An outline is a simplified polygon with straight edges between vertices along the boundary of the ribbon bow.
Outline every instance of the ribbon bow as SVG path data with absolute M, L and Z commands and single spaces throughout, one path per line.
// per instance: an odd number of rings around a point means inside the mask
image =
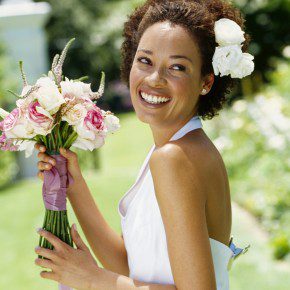
M 68 186 L 74 182 L 72 177 L 67 169 L 67 162 L 66 158 L 61 155 L 51 155 L 56 161 L 56 165 L 49 170 L 44 171 L 44 179 L 42 191 L 43 195 L 44 204 L 46 209 L 57 211 L 61 211 L 66 210 L 66 193 Z
M 249 244 L 244 248 L 240 248 L 236 247 L 236 246 L 233 242 L 233 237 L 231 237 L 229 245 L 229 248 L 232 250 L 233 254 L 230 259 L 228 265 L 228 270 L 230 270 L 232 266 L 234 260 L 236 260 L 240 255 L 245 254 L 248 250 L 250 246 L 250 244 Z

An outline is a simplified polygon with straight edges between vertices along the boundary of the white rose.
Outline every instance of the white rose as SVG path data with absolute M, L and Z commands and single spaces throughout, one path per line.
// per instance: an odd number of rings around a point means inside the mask
M 70 109 L 62 116 L 62 120 L 67 121 L 69 125 L 77 125 L 81 123 L 86 116 L 87 115 L 87 111 L 85 107 L 81 104 L 77 104 Z
M 70 80 L 67 77 L 64 82 L 63 80 L 60 84 L 62 93 L 65 98 L 74 98 L 89 99 L 91 93 L 92 94 L 93 93 L 90 86 L 92 85 L 84 83 L 83 82 Z
M 37 134 L 34 127 L 32 125 L 28 120 L 27 118 L 23 117 L 18 120 L 15 126 L 11 129 L 7 131 L 5 131 L 7 138 L 32 138 L 36 136 Z
M 74 130 L 78 133 L 78 137 L 74 143 L 73 142 L 72 146 L 85 150 L 89 150 L 91 151 L 104 145 L 105 141 L 105 132 L 97 132 L 90 130 L 87 129 L 82 122 L 82 123 L 76 126 L 74 126 Z
M 254 58 L 251 54 L 247 53 L 243 53 L 239 63 L 231 70 L 231 77 L 234 78 L 242 78 L 246 76 L 251 74 L 254 70 L 254 64 L 253 60 Z
M 105 141 L 104 142 L 105 138 L 101 135 L 96 135 L 94 140 L 89 140 L 84 138 L 78 137 L 74 143 L 72 145 L 73 147 L 80 148 L 80 149 L 93 151 L 95 149 L 99 148 L 104 145 Z
M 215 39 L 217 43 L 221 46 L 240 44 L 244 41 L 245 41 L 244 35 L 244 31 L 242 31 L 240 26 L 234 21 L 227 18 L 222 18 L 215 22 L 214 28 L 215 34 Z
M 108 132 L 108 133 L 112 133 L 116 131 L 120 128 L 119 119 L 115 116 L 112 114 L 108 114 L 103 117 L 105 117 L 104 119 L 105 127 L 107 128 Z
M 33 152 L 34 148 L 34 146 L 36 143 L 36 141 L 33 141 L 26 140 L 22 141 L 19 141 L 15 142 L 15 146 L 16 145 L 20 146 L 18 147 L 18 151 L 25 151 L 25 157 L 27 158 L 31 156 Z
M 42 107 L 52 115 L 56 113 L 59 109 L 62 104 L 66 102 L 65 101 L 57 86 L 54 81 L 53 81 L 48 77 L 41 77 L 35 84 L 40 86 L 40 87 L 35 94 L 37 97 L 37 99 Z
M 221 76 L 228 75 L 230 74 L 232 69 L 238 64 L 243 56 L 243 54 L 240 45 L 229 45 L 231 46 L 220 47 L 216 47 L 212 62 L 214 70 L 214 74 L 216 75 L 221 74 Z

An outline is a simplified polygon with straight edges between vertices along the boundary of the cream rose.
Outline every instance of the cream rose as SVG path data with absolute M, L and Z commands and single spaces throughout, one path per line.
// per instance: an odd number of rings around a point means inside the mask
M 240 44 L 244 41 L 245 41 L 244 35 L 244 31 L 242 31 L 240 26 L 234 21 L 227 18 L 222 18 L 215 22 L 215 24 L 214 29 L 216 42 L 221 46 L 225 46 L 229 45 Z
M 59 109 L 62 104 L 66 102 L 65 101 L 57 86 L 54 81 L 53 81 L 48 77 L 42 77 L 35 83 L 41 87 L 37 90 L 37 94 L 35 93 L 36 96 L 38 101 L 44 110 L 48 111 L 51 115 L 55 114 Z
M 110 133 L 112 133 L 118 130 L 120 127 L 119 119 L 114 115 L 112 114 L 106 114 L 104 117 L 104 121 L 106 129 L 107 127 L 107 132 Z
M 91 85 L 78 81 L 69 80 L 67 77 L 64 82 L 63 80 L 60 84 L 62 93 L 64 97 L 64 98 L 73 99 L 75 98 L 80 99 L 90 99 L 90 95 L 94 93 L 92 92 L 91 88 Z
M 77 125 L 81 123 L 83 121 L 87 114 L 87 111 L 85 107 L 81 104 L 77 104 L 72 107 L 72 108 L 67 110 L 67 112 L 62 116 L 62 120 L 65 121 L 67 121 L 69 125 Z

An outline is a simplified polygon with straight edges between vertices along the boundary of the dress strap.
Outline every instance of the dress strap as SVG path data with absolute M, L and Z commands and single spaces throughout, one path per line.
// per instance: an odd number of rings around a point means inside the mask
M 197 115 L 198 116 L 194 116 L 182 127 L 171 137 L 169 141 L 176 140 L 182 137 L 190 131 L 200 128 L 202 128 L 202 124 L 199 116 Z M 140 171 L 139 172 L 137 179 L 138 180 L 142 174 L 146 167 L 150 157 L 152 153 L 155 149 L 155 144 L 153 144 L 151 148 L 144 161 Z
M 202 128 L 202 124 L 199 116 L 193 116 L 189 121 L 174 134 L 170 139 L 170 141 L 175 140 L 176 140 L 182 137 L 190 131 L 200 128 Z

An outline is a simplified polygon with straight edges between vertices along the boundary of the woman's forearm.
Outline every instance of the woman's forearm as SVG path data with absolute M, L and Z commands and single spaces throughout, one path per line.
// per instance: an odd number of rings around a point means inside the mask
M 72 207 L 93 252 L 98 259 L 106 269 L 125 275 L 128 275 L 129 272 L 127 258 L 127 254 L 122 237 L 115 232 L 108 224 L 98 208 L 86 183 L 83 177 L 78 178 L 80 179 L 74 181 L 74 183 L 70 188 L 67 194 Z
M 110 271 L 106 269 L 99 268 L 96 273 L 92 280 L 91 290 L 137 290 L 135 289 L 142 290 L 177 290 L 176 285 L 166 284 L 156 284 L 143 282 L 132 279 L 127 276 L 121 275 Z

